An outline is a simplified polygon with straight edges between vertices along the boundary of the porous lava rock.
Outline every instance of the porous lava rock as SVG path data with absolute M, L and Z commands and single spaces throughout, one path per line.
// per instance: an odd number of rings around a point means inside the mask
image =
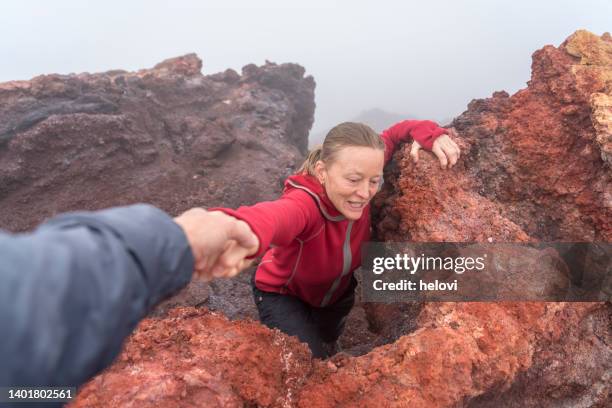
M 612 38 L 607 33 L 600 37 L 586 31 L 578 31 L 557 48 L 549 45 L 533 54 L 532 77 L 527 87 L 510 96 L 505 92 L 495 92 L 491 98 L 474 100 L 468 105 L 468 109 L 450 124 L 460 133 L 461 161 L 451 171 L 440 171 L 432 159 L 412 166 L 406 150 L 398 152 L 396 170 L 390 172 L 390 188 L 377 199 L 380 207 L 384 205 L 378 226 L 379 238 L 386 239 L 397 237 L 419 241 L 526 241 L 530 238 L 543 241 L 612 241 L 612 174 L 611 170 L 612 134 Z
M 142 322 L 125 347 L 115 364 L 80 390 L 79 397 L 72 407 L 112 406 L 133 407 L 198 407 L 292 406 L 296 392 L 310 373 L 312 364 L 311 354 L 307 346 L 279 332 L 270 330 L 257 323 L 241 321 L 230 322 L 227 318 L 204 309 L 186 308 L 174 308 L 163 320 L 149 319 Z
M 604 314 L 603 320 L 597 322 L 597 334 L 606 333 L 605 324 L 610 324 L 610 306 L 599 303 L 587 303 L 572 305 L 564 303 L 454 303 L 427 303 L 418 317 L 418 329 L 393 343 L 376 348 L 364 356 L 338 359 L 336 366 L 317 364 L 312 375 L 302 388 L 296 405 L 300 407 L 444 407 L 470 406 L 511 407 L 518 406 L 561 406 L 571 401 L 581 401 L 588 407 L 605 406 L 610 400 L 609 377 L 611 368 L 609 344 L 611 337 L 609 332 L 602 338 L 597 337 L 592 327 L 586 330 L 592 333 L 584 336 L 583 329 L 595 314 Z M 565 354 L 553 346 L 559 343 L 571 345 Z M 520 373 L 528 373 L 519 380 L 521 385 L 512 388 Z M 533 391 L 534 395 L 526 396 L 520 392 L 526 389 Z M 573 353 L 578 353 L 566 362 L 564 357 Z M 578 368 L 568 364 L 582 364 Z M 548 386 L 543 389 L 537 388 L 543 384 Z
M 347 407 L 447 407 L 562 406 L 571 402 L 574 406 L 605 407 L 610 400 L 610 328 L 612 309 L 609 303 L 428 303 L 421 310 L 416 323 L 418 329 L 393 343 L 378 347 L 363 356 L 355 357 L 342 353 L 327 361 L 313 360 L 306 346 L 291 337 L 249 321 L 230 321 L 205 309 L 179 308 L 172 310 L 165 319 L 145 319 L 128 342 L 116 363 L 81 389 L 72 407 L 134 406 L 178 406 Z

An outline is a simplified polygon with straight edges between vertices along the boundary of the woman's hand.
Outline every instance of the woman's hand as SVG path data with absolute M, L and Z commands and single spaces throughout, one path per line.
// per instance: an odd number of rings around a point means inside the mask
M 207 211 L 201 208 L 193 208 L 175 218 L 175 222 L 183 229 L 191 247 L 195 262 L 194 268 L 196 275 L 208 281 L 214 277 L 233 277 L 249 265 L 252 261 L 245 259 L 249 256 L 255 254 L 259 246 L 258 238 L 251 230 L 247 223 L 219 211 Z
M 435 139 L 433 144 L 432 151 L 440 161 L 441 168 L 452 168 L 457 162 L 460 156 L 460 150 L 458 145 L 453 141 L 450 136 L 457 137 L 456 131 L 452 128 L 448 129 L 448 134 L 444 134 Z M 418 161 L 418 151 L 423 147 L 416 141 L 414 141 L 411 148 L 410 155 L 416 164 Z
M 259 244 L 251 248 L 247 248 L 237 242 L 232 240 L 227 243 L 222 254 L 213 266 L 210 273 L 213 278 L 230 278 L 235 276 L 253 263 L 254 259 L 247 259 L 248 256 L 253 254 L 257 251 Z M 242 221 L 238 221 L 246 224 L 248 229 L 248 225 Z

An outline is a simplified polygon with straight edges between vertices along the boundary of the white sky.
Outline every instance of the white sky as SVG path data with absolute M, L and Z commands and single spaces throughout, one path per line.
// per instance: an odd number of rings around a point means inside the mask
M 4 2 L 0 8 L 0 82 L 16 79 L 26 79 L 45 73 L 97 72 L 113 69 L 135 70 L 150 67 L 165 59 L 195 51 L 203 61 L 203 73 L 208 74 L 233 68 L 238 71 L 249 63 L 263 64 L 266 59 L 277 63 L 296 62 L 304 66 L 317 82 L 314 133 L 355 116 L 364 110 L 377 107 L 388 111 L 441 120 L 460 114 L 472 98 L 490 96 L 495 90 L 507 90 L 510 94 L 523 87 L 530 76 L 531 54 L 546 44 L 558 45 L 575 30 L 585 28 L 599 35 L 612 29 L 612 0 L 507 0 L 404 1 L 398 0 L 353 1 L 312 0 L 299 2 L 266 0 L 234 1 L 158 1 L 13 0 Z

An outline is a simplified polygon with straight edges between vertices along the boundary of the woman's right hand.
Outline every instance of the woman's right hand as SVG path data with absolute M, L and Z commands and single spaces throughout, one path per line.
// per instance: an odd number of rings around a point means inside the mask
M 224 252 L 217 260 L 211 271 L 212 278 L 230 278 L 235 276 L 253 263 L 254 259 L 247 259 L 247 257 L 256 253 L 259 245 L 247 249 L 236 241 L 232 240 L 227 242 Z
M 174 219 L 185 233 L 191 247 L 194 258 L 194 271 L 196 275 L 206 280 L 210 280 L 216 277 L 232 277 L 251 264 L 252 260 L 245 259 L 256 253 L 259 247 L 259 240 L 247 223 L 219 211 L 207 211 L 201 208 L 195 208 L 185 212 Z
M 255 254 L 259 248 L 259 241 L 256 235 L 252 231 L 249 225 L 243 221 L 230 216 L 235 220 L 235 224 L 234 237 L 239 238 L 228 240 L 221 255 L 217 258 L 210 271 L 210 275 L 214 278 L 230 278 L 235 276 L 253 263 L 254 259 L 247 259 L 247 257 Z

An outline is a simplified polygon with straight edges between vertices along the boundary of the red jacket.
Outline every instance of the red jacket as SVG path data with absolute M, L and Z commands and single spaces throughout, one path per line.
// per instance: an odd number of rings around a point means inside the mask
M 353 272 L 361 263 L 361 244 L 369 239 L 371 230 L 370 219 L 370 205 L 366 206 L 360 219 L 350 222 L 337 210 L 328 198 L 322 185 L 312 176 L 300 174 L 291 176 L 286 180 L 283 194 L 278 200 L 241 207 L 236 210 L 216 208 L 210 210 L 221 210 L 248 223 L 261 242 L 256 256 L 264 255 L 256 271 L 255 282 L 259 290 L 296 296 L 313 306 L 321 307 L 334 303 L 346 290 Z M 390 160 L 394 150 L 400 142 L 415 139 L 426 149 L 431 149 L 434 140 L 447 131 L 431 121 L 406 120 L 391 127 L 381 135 L 385 144 L 385 164 Z

